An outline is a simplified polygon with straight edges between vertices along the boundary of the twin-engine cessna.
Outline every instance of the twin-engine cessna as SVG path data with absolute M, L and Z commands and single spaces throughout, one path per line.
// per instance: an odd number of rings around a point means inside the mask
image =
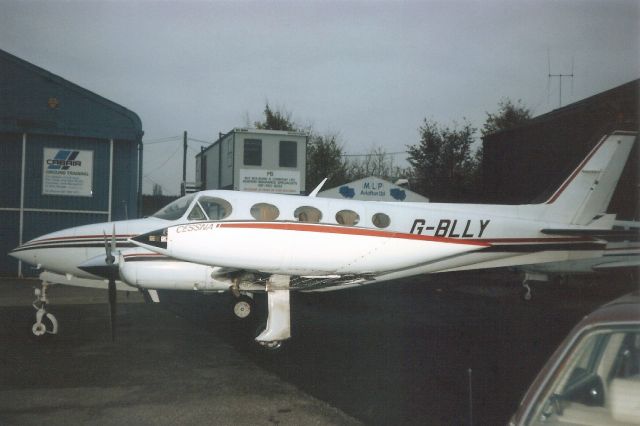
M 317 189 L 309 196 L 298 196 L 211 190 L 181 198 L 147 219 L 91 225 L 68 229 L 37 238 L 15 249 L 11 255 L 55 273 L 83 278 L 107 278 L 113 307 L 117 281 L 142 289 L 185 289 L 201 291 L 229 290 L 239 298 L 234 310 L 239 317 L 249 313 L 250 299 L 242 296 L 265 290 L 268 296 L 268 315 L 266 328 L 255 340 L 267 347 L 276 347 L 291 336 L 289 291 L 324 291 L 341 289 L 420 274 L 533 264 L 601 257 L 606 244 L 601 238 L 616 234 L 613 225 L 615 215 L 604 214 L 636 137 L 636 133 L 617 131 L 603 137 L 574 171 L 545 203 L 513 206 L 423 203 L 394 203 L 316 198 Z

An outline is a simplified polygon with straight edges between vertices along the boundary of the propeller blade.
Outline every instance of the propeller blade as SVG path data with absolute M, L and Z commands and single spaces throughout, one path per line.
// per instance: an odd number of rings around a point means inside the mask
M 117 248 L 116 245 L 116 235 L 115 224 L 113 224 L 113 228 L 111 242 L 111 253 L 115 253 Z
M 116 319 L 116 305 L 117 301 L 116 290 L 116 284 L 114 279 L 109 279 L 108 284 L 109 304 L 110 316 L 110 320 L 111 336 L 112 342 L 115 341 Z

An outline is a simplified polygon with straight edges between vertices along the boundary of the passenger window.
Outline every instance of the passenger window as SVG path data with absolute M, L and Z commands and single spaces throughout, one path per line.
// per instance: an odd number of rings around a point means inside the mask
M 320 210 L 314 207 L 310 206 L 303 206 L 296 209 L 294 215 L 300 222 L 319 223 L 322 217 L 322 214 Z
M 389 226 L 390 224 L 390 220 L 389 216 L 383 213 L 375 213 L 372 218 L 372 222 L 376 227 L 381 228 L 385 228 Z
M 356 212 L 349 210 L 340 210 L 336 215 L 336 219 L 337 223 L 342 225 L 349 226 L 353 226 L 357 225 L 360 219 L 358 214 Z
M 273 205 L 266 203 L 259 203 L 252 206 L 250 213 L 256 220 L 263 221 L 273 221 L 277 219 L 279 215 L 279 211 L 277 207 Z
M 223 219 L 227 217 L 231 214 L 232 210 L 231 204 L 227 201 L 223 199 L 215 197 L 206 196 L 202 196 L 198 199 L 198 203 L 202 208 L 209 220 L 219 220 Z

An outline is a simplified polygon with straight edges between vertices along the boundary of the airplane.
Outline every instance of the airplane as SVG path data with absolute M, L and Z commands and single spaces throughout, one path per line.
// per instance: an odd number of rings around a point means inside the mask
M 614 131 L 601 139 L 569 177 L 544 204 L 515 206 L 423 203 L 397 203 L 330 199 L 315 197 L 323 183 L 308 196 L 301 196 L 216 190 L 204 191 L 178 199 L 149 218 L 80 226 L 41 236 L 19 246 L 10 255 L 44 269 L 43 280 L 33 333 L 52 333 L 51 329 L 38 323 L 52 315 L 46 311 L 46 286 L 52 282 L 73 284 L 80 279 L 109 289 L 112 336 L 115 328 L 116 288 L 147 289 L 151 298 L 157 301 L 156 288 L 208 292 L 230 291 L 236 298 L 233 309 L 238 319 L 252 316 L 253 292 L 266 292 L 268 305 L 266 328 L 254 339 L 265 348 L 277 348 L 291 336 L 289 291 L 324 291 L 337 290 L 427 273 L 487 268 L 601 257 L 606 244 L 599 238 L 616 232 L 612 228 L 615 215 L 604 213 L 636 137 L 636 132 Z
M 606 243 L 602 257 L 566 261 L 552 262 L 528 265 L 514 268 L 525 273 L 523 284 L 525 291 L 523 296 L 525 300 L 531 300 L 531 290 L 529 283 L 533 281 L 548 282 L 552 276 L 563 278 L 573 275 L 591 274 L 601 272 L 624 269 L 632 270 L 640 268 L 640 222 L 615 220 L 612 228 L 618 233 L 614 236 L 605 237 Z
M 545 203 L 513 206 L 428 203 L 400 204 L 396 203 L 323 199 L 274 194 L 260 194 L 223 191 L 207 191 L 204 195 L 218 204 L 217 214 L 202 222 L 173 224 L 128 239 L 135 245 L 169 258 L 224 268 L 258 277 L 268 296 L 268 313 L 266 329 L 254 339 L 263 345 L 276 347 L 291 337 L 290 290 L 332 290 L 428 273 L 468 270 L 586 259 L 603 256 L 606 244 L 603 238 L 612 238 L 628 231 L 613 229 L 615 215 L 605 212 L 637 134 L 633 132 L 615 131 L 601 139 L 573 172 Z

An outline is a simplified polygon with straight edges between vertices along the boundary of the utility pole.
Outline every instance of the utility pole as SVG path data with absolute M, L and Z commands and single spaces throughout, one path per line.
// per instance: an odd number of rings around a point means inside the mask
M 187 131 L 184 131 L 183 136 L 183 171 L 181 189 L 181 194 L 183 197 L 186 193 L 186 168 L 187 146 Z

